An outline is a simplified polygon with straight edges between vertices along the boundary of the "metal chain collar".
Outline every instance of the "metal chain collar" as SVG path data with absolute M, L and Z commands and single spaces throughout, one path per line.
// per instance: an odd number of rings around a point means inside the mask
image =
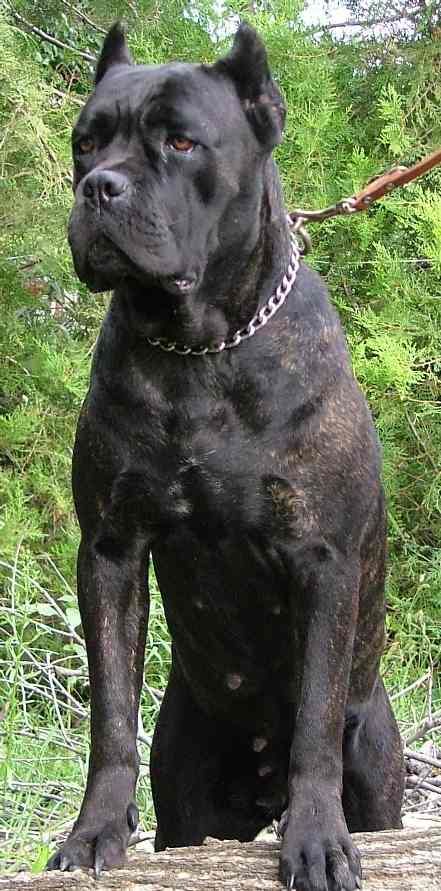
M 251 337 L 258 331 L 267 324 L 277 311 L 283 305 L 295 282 L 299 267 L 301 252 L 294 233 L 291 233 L 291 255 L 287 270 L 279 285 L 262 308 L 257 312 L 246 326 L 236 331 L 232 338 L 213 345 L 196 348 L 170 341 L 165 338 L 147 338 L 149 344 L 166 352 L 173 352 L 185 356 L 189 355 L 200 356 L 219 353 L 237 346 L 243 341 Z

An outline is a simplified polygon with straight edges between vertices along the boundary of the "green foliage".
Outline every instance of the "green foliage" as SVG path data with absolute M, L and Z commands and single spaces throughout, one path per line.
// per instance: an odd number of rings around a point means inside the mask
M 88 685 L 75 596 L 75 555 L 79 537 L 70 494 L 70 462 L 75 421 L 87 384 L 91 353 L 107 298 L 88 295 L 74 277 L 66 244 L 66 221 L 70 204 L 70 128 L 90 84 L 90 65 L 70 51 L 51 46 L 0 17 L 0 255 L 0 351 L 0 485 L 2 553 L 0 563 L 0 702 L 7 702 L 0 729 L 0 779 L 6 796 L 5 825 L 10 834 L 5 856 L 8 867 L 19 857 L 39 869 L 45 860 L 50 840 L 46 828 L 59 829 L 77 810 L 85 777 Z M 438 658 L 441 642 L 441 509 L 440 486 L 441 449 L 440 398 L 441 362 L 441 174 L 439 170 L 379 203 L 366 214 L 332 220 L 313 230 L 314 250 L 310 261 L 326 278 L 348 335 L 356 374 L 370 402 L 384 449 L 384 472 L 390 515 L 390 574 L 388 584 L 388 644 L 384 662 L 387 685 L 395 692 L 418 677 Z M 288 109 L 285 138 L 277 153 L 288 208 L 324 206 L 353 193 L 390 163 L 412 163 L 441 141 L 440 45 L 425 25 L 392 41 L 375 38 L 337 42 L 330 33 L 315 38 L 301 25 L 301 0 L 254 3 L 254 22 L 266 40 L 274 72 L 282 86 Z M 102 28 L 121 16 L 129 23 L 129 43 L 136 61 L 155 63 L 171 59 L 211 61 L 227 48 L 238 17 L 250 18 L 250 3 L 172 2 L 76 1 L 75 5 Z M 66 43 L 96 55 L 101 38 L 99 32 L 55 0 L 16 0 L 15 8 L 24 18 Z M 143 711 L 146 734 L 151 732 L 169 666 L 169 644 L 161 605 L 154 587 Z M 424 691 L 397 702 L 401 720 L 412 723 L 425 706 Z M 141 782 L 143 822 L 153 820 L 148 782 Z M 351 0 L 354 11 L 372 4 Z

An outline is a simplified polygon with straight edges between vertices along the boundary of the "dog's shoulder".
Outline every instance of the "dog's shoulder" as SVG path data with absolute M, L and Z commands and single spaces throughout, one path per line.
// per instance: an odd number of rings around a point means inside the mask
M 296 319 L 305 329 L 311 327 L 319 334 L 321 326 L 333 326 L 336 336 L 338 332 L 345 343 L 345 337 L 338 313 L 332 304 L 328 288 L 324 280 L 319 273 L 304 262 L 301 262 L 299 268 L 292 297 L 288 305 L 290 318 Z
M 319 377 L 325 380 L 343 375 L 350 381 L 352 377 L 350 357 L 345 334 L 338 313 L 332 304 L 326 284 L 318 273 L 302 262 L 300 265 L 295 285 L 286 302 L 286 308 L 280 316 L 271 321 L 271 339 L 275 354 L 279 359 L 282 368 L 295 374 L 298 385 L 304 377 L 308 382 L 308 386 L 317 386 Z

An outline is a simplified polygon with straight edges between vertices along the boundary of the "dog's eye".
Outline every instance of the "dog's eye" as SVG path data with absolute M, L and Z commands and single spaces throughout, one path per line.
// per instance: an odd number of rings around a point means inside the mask
M 179 136 L 175 136 L 173 137 L 169 137 L 166 142 L 166 145 L 176 151 L 184 153 L 189 153 L 194 149 L 196 144 L 191 140 L 185 137 Z
M 86 154 L 90 153 L 94 150 L 95 146 L 93 139 L 89 138 L 85 138 L 78 141 L 77 148 L 80 154 Z

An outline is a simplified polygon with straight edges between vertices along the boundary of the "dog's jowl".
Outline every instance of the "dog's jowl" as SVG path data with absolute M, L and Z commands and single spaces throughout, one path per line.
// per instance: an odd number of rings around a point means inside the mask
M 51 869 L 94 865 L 96 872 L 121 862 L 137 819 L 135 792 L 138 769 L 136 733 L 148 614 L 147 563 L 153 559 L 173 643 L 171 672 L 151 747 L 151 777 L 157 820 L 156 848 L 200 844 L 206 836 L 250 840 L 274 819 L 281 821 L 280 879 L 287 887 L 307 891 L 348 891 L 360 887 L 360 861 L 349 832 L 399 827 L 403 784 L 402 755 L 397 728 L 379 673 L 384 627 L 385 512 L 380 477 L 380 452 L 369 411 L 353 377 L 342 330 L 320 278 L 301 262 L 291 240 L 272 151 L 282 137 L 285 110 L 260 40 L 250 27 L 241 25 L 230 53 L 213 65 L 175 63 L 153 67 L 132 64 L 121 28 L 116 24 L 106 38 L 97 69 L 95 88 L 73 132 L 75 202 L 68 233 L 78 276 L 94 291 L 114 290 L 95 352 L 90 387 L 78 424 L 73 471 L 75 502 L 82 532 L 78 563 L 78 593 L 90 668 L 92 742 L 87 786 L 80 815 L 68 840 L 50 862 Z

